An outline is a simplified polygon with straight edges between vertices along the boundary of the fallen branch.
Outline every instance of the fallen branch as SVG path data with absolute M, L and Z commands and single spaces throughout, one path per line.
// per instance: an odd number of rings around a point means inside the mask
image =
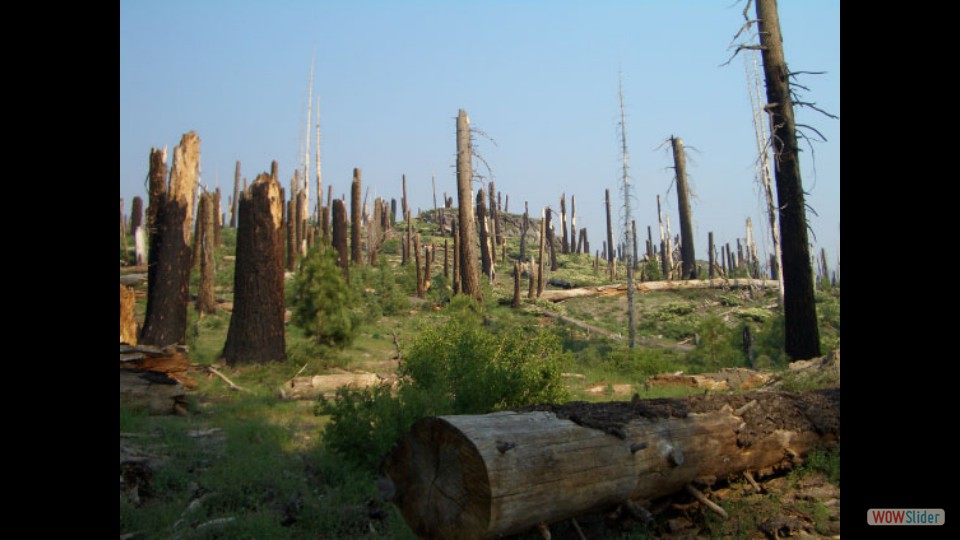
M 246 391 L 246 389 L 237 385 L 222 373 L 218 370 L 212 366 L 206 366 L 207 371 L 215 375 L 221 379 L 228 384 L 230 388 L 236 391 Z
M 755 490 L 757 493 L 761 493 L 764 491 L 758 483 L 757 483 L 752 474 L 749 470 L 744 471 L 743 475 Z
M 709 500 L 704 494 L 688 483 L 685 487 L 688 492 L 701 503 L 725 519 L 729 517 L 727 513 L 723 508 Z

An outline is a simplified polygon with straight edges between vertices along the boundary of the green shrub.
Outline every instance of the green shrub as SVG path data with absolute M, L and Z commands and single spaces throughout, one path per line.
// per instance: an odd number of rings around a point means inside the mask
M 544 331 L 528 332 L 518 328 L 501 335 L 477 324 L 467 305 L 477 303 L 460 301 L 459 305 L 468 315 L 453 319 L 445 324 L 424 330 L 405 353 L 397 395 L 386 385 L 361 390 L 339 389 L 334 402 L 322 402 L 317 413 L 332 416 L 323 434 L 325 444 L 346 459 L 369 469 L 375 468 L 390 446 L 418 419 L 426 416 L 448 414 L 478 414 L 532 404 L 562 401 L 567 395 L 560 376 L 563 356 L 560 340 Z
M 687 359 L 690 363 L 694 364 L 707 371 L 711 371 L 724 367 L 744 366 L 746 360 L 742 350 L 742 326 L 735 329 L 729 328 L 723 320 L 716 316 L 708 316 L 701 320 L 697 330 L 698 344 L 697 348 L 689 353 Z
M 357 307 L 354 290 L 348 287 L 341 270 L 336 264 L 336 256 L 333 250 L 313 248 L 303 260 L 300 271 L 293 282 L 290 304 L 293 309 L 293 323 L 315 338 L 318 344 L 341 348 L 351 344 L 360 323 L 359 313 L 353 308 Z

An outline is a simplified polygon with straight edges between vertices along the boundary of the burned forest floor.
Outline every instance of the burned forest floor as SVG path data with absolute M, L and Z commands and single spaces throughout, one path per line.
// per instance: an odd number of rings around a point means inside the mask
M 384 244 L 379 266 L 358 271 L 350 282 L 357 300 L 352 307 L 359 323 L 351 343 L 343 348 L 321 346 L 290 322 L 286 332 L 287 360 L 261 365 L 227 366 L 220 357 L 229 325 L 232 298 L 235 230 L 223 229 L 216 276 L 217 314 L 199 317 L 191 304 L 186 341 L 186 407 L 179 415 L 152 413 L 120 403 L 120 539 L 179 538 L 415 538 L 394 506 L 383 500 L 376 473 L 326 446 L 321 436 L 331 420 L 319 403 L 336 399 L 334 391 L 323 389 L 308 399 L 280 399 L 280 388 L 295 378 L 374 373 L 376 383 L 395 390 L 400 369 L 417 336 L 461 315 L 443 270 L 443 239 L 429 219 L 415 220 L 415 229 L 438 248 L 431 287 L 422 298 L 416 298 L 414 265 L 400 265 L 400 235 L 394 232 Z M 790 391 L 839 387 L 840 287 L 825 287 L 815 292 L 824 359 L 795 364 L 782 352 L 783 320 L 775 289 L 737 288 L 649 291 L 637 295 L 638 348 L 630 351 L 626 337 L 626 295 L 578 297 L 560 302 L 526 298 L 526 280 L 520 308 L 510 308 L 514 278 L 501 261 L 494 285 L 484 283 L 484 301 L 475 320 L 495 333 L 516 327 L 536 328 L 556 338 L 563 350 L 562 378 L 567 400 L 597 402 L 709 394 L 729 394 L 772 388 Z M 659 500 L 631 502 L 549 526 L 553 538 L 804 538 L 831 538 L 839 535 L 840 497 L 839 446 L 816 451 L 789 468 L 724 479 L 697 487 L 729 515 L 725 519 L 684 491 Z M 590 255 L 558 254 L 558 269 L 546 276 L 565 287 L 584 287 L 626 282 L 622 271 L 612 283 Z M 121 267 L 121 277 L 136 290 L 136 320 L 142 325 L 146 299 L 145 268 Z M 507 230 L 506 256 L 515 259 L 520 251 L 516 231 Z M 541 538 L 535 530 L 519 538 Z M 195 270 L 190 293 L 197 291 Z M 584 322 L 593 330 L 566 321 Z M 371 451 L 358 445 L 357 454 Z

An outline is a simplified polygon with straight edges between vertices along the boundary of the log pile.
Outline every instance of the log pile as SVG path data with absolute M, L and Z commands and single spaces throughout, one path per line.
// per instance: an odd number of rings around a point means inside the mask
M 195 387 L 197 382 L 186 374 L 191 365 L 189 359 L 175 346 L 162 348 L 142 345 L 136 346 L 120 344 L 120 403 L 130 407 L 147 409 L 151 414 L 187 414 L 186 389 Z
M 383 467 L 395 503 L 412 529 L 423 538 L 490 538 L 517 533 L 630 501 L 652 500 L 683 489 L 692 482 L 706 484 L 747 471 L 764 471 L 792 465 L 814 448 L 840 441 L 840 393 L 838 389 L 797 394 L 769 392 L 603 403 L 574 403 L 484 415 L 432 417 L 419 420 L 388 454 Z

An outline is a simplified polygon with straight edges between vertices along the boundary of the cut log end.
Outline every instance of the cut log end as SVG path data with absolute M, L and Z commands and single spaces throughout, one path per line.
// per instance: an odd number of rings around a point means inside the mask
M 409 526 L 422 538 L 483 538 L 482 533 L 488 529 L 491 499 L 484 460 L 472 442 L 459 430 L 441 418 L 426 418 L 417 422 L 392 451 L 385 462 L 384 469 L 397 488 L 395 503 L 400 507 Z

